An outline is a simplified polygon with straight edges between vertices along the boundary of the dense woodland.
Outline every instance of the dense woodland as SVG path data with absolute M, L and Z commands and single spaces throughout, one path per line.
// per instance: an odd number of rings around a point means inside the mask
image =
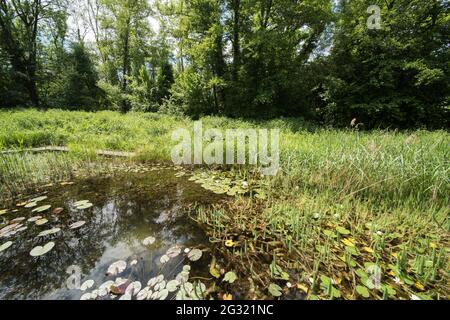
M 0 106 L 5 108 L 20 107 L 78 109 L 93 111 L 105 109 L 183 114 L 197 118 L 207 114 L 247 118 L 300 117 L 332 126 L 349 126 L 353 117 L 366 128 L 410 128 L 414 127 L 439 128 L 449 126 L 450 25 L 449 2 L 445 0 L 175 0 L 168 1 L 122 0 L 0 0 Z M 371 4 L 381 7 L 381 29 L 371 29 L 366 26 L 371 13 L 367 9 Z

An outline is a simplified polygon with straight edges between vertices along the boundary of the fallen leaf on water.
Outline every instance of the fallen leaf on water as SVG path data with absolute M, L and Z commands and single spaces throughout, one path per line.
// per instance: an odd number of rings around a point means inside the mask
M 64 209 L 62 208 L 56 208 L 52 211 L 54 212 L 52 213 L 57 215 L 64 211 Z

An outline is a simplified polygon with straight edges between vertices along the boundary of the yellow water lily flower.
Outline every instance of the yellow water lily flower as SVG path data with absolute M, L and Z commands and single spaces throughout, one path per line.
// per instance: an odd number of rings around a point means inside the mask
M 425 289 L 424 285 L 422 283 L 418 282 L 416 282 L 415 285 L 416 288 L 422 291 L 426 290 Z
M 236 244 L 237 243 L 232 240 L 226 240 L 225 242 L 225 246 L 228 247 L 234 247 Z
M 223 294 L 223 300 L 233 300 L 233 298 L 231 294 Z

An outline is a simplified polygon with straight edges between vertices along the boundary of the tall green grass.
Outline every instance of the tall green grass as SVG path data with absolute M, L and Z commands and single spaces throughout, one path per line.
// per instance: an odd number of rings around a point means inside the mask
M 299 119 L 284 119 L 262 122 L 213 117 L 202 118 L 204 128 L 275 128 L 280 129 L 281 172 L 275 177 L 260 177 L 268 197 L 265 201 L 246 198 L 234 200 L 230 207 L 200 212 L 198 219 L 208 225 L 213 238 L 222 239 L 240 234 L 245 244 L 240 250 L 249 273 L 259 279 L 261 286 L 267 285 L 262 275 L 264 266 L 256 266 L 251 258 L 258 254 L 283 253 L 278 263 L 287 266 L 295 262 L 302 281 L 323 274 L 333 275 L 341 244 L 323 234 L 324 229 L 345 226 L 360 244 L 375 249 L 374 258 L 367 254 L 360 257 L 369 261 L 383 261 L 384 266 L 396 265 L 399 272 L 411 265 L 423 265 L 425 256 L 431 269 L 415 271 L 413 279 L 438 289 L 434 297 L 447 296 L 448 276 L 442 276 L 442 270 L 448 269 L 448 260 L 442 267 L 442 252 L 448 252 L 450 224 L 449 219 L 450 195 L 449 170 L 450 134 L 445 131 L 418 131 L 410 132 L 378 131 L 364 132 L 318 128 Z M 13 110 L 0 112 L 0 150 L 15 149 L 53 145 L 69 146 L 70 154 L 18 154 L 0 157 L 0 192 L 6 194 L 53 179 L 69 179 L 75 168 L 96 162 L 94 149 L 124 150 L 136 152 L 138 161 L 170 161 L 170 152 L 173 145 L 171 134 L 174 129 L 185 128 L 192 130 L 193 120 L 156 114 L 130 113 L 125 115 L 108 111 L 94 113 L 61 111 Z M 246 179 L 253 176 L 254 167 L 240 167 L 236 172 Z M 397 259 L 391 258 L 392 251 L 401 256 Z M 437 243 L 437 248 L 430 248 L 430 242 Z M 407 287 L 406 292 L 414 293 L 414 288 Z

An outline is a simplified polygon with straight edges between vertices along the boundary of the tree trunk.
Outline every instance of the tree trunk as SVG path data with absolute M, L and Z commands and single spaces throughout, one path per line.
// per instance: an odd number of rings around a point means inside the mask
M 122 93 L 126 93 L 128 85 L 127 81 L 127 77 L 129 73 L 130 65 L 129 45 L 130 27 L 130 23 L 132 22 L 128 18 L 126 28 L 123 41 L 124 41 L 123 54 L 123 70 L 122 89 Z M 122 110 L 124 113 L 129 111 L 129 107 L 128 102 L 124 99 L 122 107 Z
M 238 72 L 240 64 L 240 6 L 241 4 L 240 0 L 232 0 L 233 19 L 233 54 L 232 81 L 237 81 L 238 76 Z

